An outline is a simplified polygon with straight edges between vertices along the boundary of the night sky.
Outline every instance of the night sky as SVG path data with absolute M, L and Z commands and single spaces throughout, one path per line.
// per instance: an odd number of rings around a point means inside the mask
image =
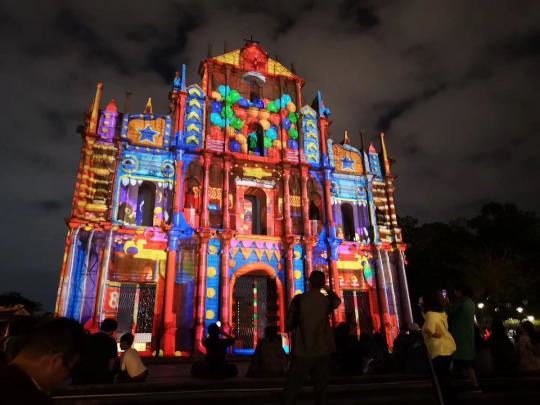
M 66 233 L 65 219 L 69 214 L 82 139 L 75 131 L 93 98 L 97 81 L 104 82 L 104 104 L 114 97 L 123 111 L 125 91 L 133 92 L 130 111 L 142 112 L 147 97 L 151 95 L 156 113 L 167 113 L 167 96 L 175 72 L 183 62 L 188 66 L 188 83 L 198 82 L 197 69 L 212 42 L 214 56 L 223 53 L 225 40 L 229 50 L 241 47 L 250 34 L 287 67 L 293 62 L 299 75 L 305 79 L 304 98 L 309 103 L 319 88 L 333 116 L 332 137 L 340 142 L 345 128 L 359 146 L 358 131 L 363 130 L 375 141 L 378 130 L 385 130 L 390 155 L 397 160 L 394 170 L 398 175 L 396 202 L 399 215 L 414 215 L 422 221 L 441 221 L 473 214 L 487 201 L 513 202 L 524 209 L 537 211 L 540 199 L 538 190 L 540 135 L 540 117 L 537 99 L 540 94 L 540 1 L 528 1 L 338 1 L 155 1 L 6 1 L 0 3 L 0 82 L 2 87 L 1 110 L 2 217 L 0 291 L 15 290 L 43 303 L 46 309 L 53 309 Z

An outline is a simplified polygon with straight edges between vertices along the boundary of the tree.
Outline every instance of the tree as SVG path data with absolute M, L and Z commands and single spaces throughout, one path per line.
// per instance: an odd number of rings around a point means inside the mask
M 516 305 L 527 303 L 530 309 L 539 309 L 538 292 L 540 285 L 540 275 L 537 270 L 540 263 L 540 255 L 538 249 L 540 241 L 540 222 L 537 216 L 533 213 L 521 211 L 515 205 L 507 204 L 490 203 L 482 207 L 480 214 L 469 221 L 469 225 L 475 237 L 475 254 L 471 263 L 473 267 L 466 273 L 466 280 L 478 291 L 480 296 L 490 300 L 494 306 L 509 303 Z
M 23 304 L 28 311 L 34 314 L 40 311 L 42 307 L 41 303 L 31 300 L 21 295 L 20 293 L 12 291 L 8 291 L 10 292 L 5 292 L 0 294 L 0 306 L 11 306 L 19 304 Z
M 413 300 L 433 289 L 448 288 L 458 283 L 465 283 L 472 288 L 476 300 L 486 301 L 493 308 L 509 303 L 516 307 L 527 303 L 529 310 L 540 310 L 539 300 L 537 292 L 540 286 L 540 275 L 537 270 L 540 263 L 540 255 L 538 249 L 540 238 L 540 221 L 535 214 L 519 210 L 515 205 L 490 203 L 483 206 L 479 214 L 471 219 L 450 221 L 449 223 L 429 223 L 418 226 L 418 221 L 411 217 L 400 218 L 404 239 L 410 245 L 407 252 L 408 264 L 408 277 Z

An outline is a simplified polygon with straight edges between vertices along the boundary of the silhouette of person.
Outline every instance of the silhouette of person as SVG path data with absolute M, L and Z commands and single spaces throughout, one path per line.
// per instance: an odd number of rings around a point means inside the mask
M 448 315 L 449 319 L 450 331 L 455 340 L 457 349 L 453 356 L 454 367 L 461 370 L 467 379 L 468 378 L 474 389 L 479 389 L 479 385 L 474 367 L 474 361 L 476 356 L 475 337 L 475 330 L 476 326 L 475 315 L 475 304 L 471 298 L 471 293 L 469 288 L 464 285 L 459 285 L 454 288 L 454 300 L 447 308 Z
M 113 383 L 118 359 L 118 352 L 116 340 L 114 336 L 118 325 L 116 320 L 111 318 L 107 318 L 100 324 L 100 331 L 92 335 L 87 335 L 81 355 L 80 361 L 74 373 L 73 380 L 73 384 L 108 384 Z
M 487 342 L 490 349 L 493 360 L 494 369 L 496 373 L 506 373 L 515 371 L 517 360 L 516 351 L 514 345 L 506 333 L 506 332 L 503 322 L 499 319 L 493 321 L 491 334 Z
M 292 363 L 288 374 L 284 392 L 285 404 L 294 404 L 306 377 L 310 374 L 313 384 L 316 404 L 326 404 L 326 393 L 330 364 L 330 358 L 335 349 L 335 343 L 329 321 L 330 315 L 340 305 L 341 300 L 335 293 L 325 286 L 325 274 L 319 271 L 314 271 L 310 274 L 309 281 L 310 287 L 308 292 L 295 296 L 291 302 L 286 319 L 286 330 L 292 333 Z
M 527 372 L 540 370 L 540 343 L 533 324 L 529 321 L 523 321 L 518 328 L 518 337 L 516 343 L 516 348 L 519 360 L 519 370 Z
M 280 377 L 284 375 L 285 369 L 287 362 L 286 354 L 282 346 L 281 335 L 278 334 L 278 327 L 274 325 L 270 325 L 265 328 L 265 334 L 264 338 L 259 340 L 256 347 L 254 355 L 252 356 L 247 375 L 249 377 Z
M 343 374 L 353 374 L 359 370 L 361 365 L 358 360 L 359 354 L 359 343 L 355 335 L 351 333 L 351 325 L 347 323 L 343 322 L 336 326 L 335 331 L 335 340 L 336 348 L 335 359 L 338 373 Z
M 238 374 L 238 370 L 234 364 L 226 363 L 226 356 L 227 348 L 234 344 L 235 338 L 221 330 L 217 323 L 213 323 L 208 326 L 208 336 L 203 342 L 207 352 L 204 362 L 194 363 L 192 367 L 191 373 L 194 377 L 203 378 L 222 378 L 233 377 Z
M 49 321 L 33 330 L 29 335 L 25 344 L 10 364 L 0 367 L 0 400 L 4 405 L 17 404 L 32 404 L 37 405 L 53 403 L 47 393 L 64 382 L 69 376 L 78 359 L 85 335 L 82 327 L 78 322 L 62 318 Z

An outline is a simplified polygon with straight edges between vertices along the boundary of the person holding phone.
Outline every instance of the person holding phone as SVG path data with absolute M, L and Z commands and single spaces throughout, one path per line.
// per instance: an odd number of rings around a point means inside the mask
M 233 345 L 235 341 L 234 337 L 228 334 L 220 328 L 220 324 L 213 323 L 208 326 L 208 337 L 202 342 L 206 349 L 206 356 L 204 361 L 198 363 L 194 363 L 192 367 L 191 373 L 194 377 L 203 378 L 225 378 L 237 376 L 238 372 L 236 365 L 226 362 L 226 356 L 227 348 Z
M 295 296 L 291 302 L 286 319 L 286 330 L 292 334 L 292 360 L 286 383 L 284 394 L 286 404 L 294 404 L 306 377 L 310 375 L 313 383 L 316 403 L 321 404 L 326 402 L 326 393 L 330 364 L 330 356 L 335 350 L 334 338 L 330 324 L 330 317 L 333 311 L 340 305 L 341 301 L 337 295 L 325 285 L 325 276 L 323 272 L 313 271 L 309 278 L 309 291 Z

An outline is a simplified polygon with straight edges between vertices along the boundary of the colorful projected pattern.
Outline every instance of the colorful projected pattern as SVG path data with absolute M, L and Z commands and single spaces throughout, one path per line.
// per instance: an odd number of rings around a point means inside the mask
M 295 245 L 293 249 L 293 255 L 294 283 L 295 294 L 301 294 L 304 290 L 304 267 L 303 260 L 304 262 L 303 254 L 303 250 L 301 245 Z
M 170 116 L 158 117 L 151 114 L 137 114 L 126 116 L 123 121 L 121 134 L 122 138 L 129 140 L 131 144 L 141 147 L 157 147 L 159 148 L 168 146 L 170 141 L 171 125 L 171 120 Z
M 332 146 L 333 156 L 332 156 L 335 166 L 337 173 L 341 173 L 354 174 L 361 175 L 363 172 L 362 161 L 360 153 L 357 149 L 349 145 L 340 145 L 334 143 Z
M 211 107 L 210 123 L 211 121 L 210 136 L 214 139 L 221 139 L 224 130 L 229 142 L 229 147 L 232 152 L 250 153 L 259 156 L 275 156 L 276 151 L 281 149 L 284 145 L 293 150 L 297 150 L 299 133 L 297 127 L 299 116 L 296 112 L 296 106 L 292 101 L 291 95 L 283 94 L 280 98 L 273 100 L 266 98 L 255 98 L 251 101 L 243 97 L 238 90 L 234 89 L 227 85 L 220 85 L 212 94 L 213 101 Z
M 315 111 L 310 106 L 305 106 L 301 109 L 302 119 L 302 128 L 304 136 L 304 151 L 308 162 L 318 165 L 320 161 L 319 141 L 319 137 L 317 125 L 317 116 Z
M 373 147 L 373 145 L 371 145 L 369 149 L 369 162 L 371 170 L 371 173 L 375 174 L 378 177 L 382 177 L 381 167 L 380 164 L 379 157 L 377 153 Z
M 143 108 L 144 113 L 119 112 L 113 99 L 100 111 L 103 85 L 99 83 L 83 131 L 84 145 L 76 183 L 57 300 L 57 314 L 79 320 L 92 332 L 106 316 L 118 319 L 120 332 L 132 332 L 143 355 L 178 356 L 205 353 L 203 342 L 208 325 L 219 321 L 227 332 L 238 334 L 233 352 L 240 354 L 252 353 L 266 326 L 275 324 L 284 335 L 287 306 L 294 296 L 304 292 L 311 271 L 324 271 L 329 284 L 344 301 L 334 315 L 336 322 L 348 322 L 357 333 L 383 332 L 390 346 L 397 335 L 399 325 L 412 321 L 405 270 L 405 245 L 401 238 L 394 201 L 394 178 L 390 173 L 390 159 L 381 133 L 381 156 L 372 144 L 368 150 L 354 148 L 348 135 L 340 142 L 329 139 L 330 112 L 319 91 L 312 103 L 304 103 L 303 79 L 275 60 L 255 41 L 248 41 L 244 47 L 203 61 L 201 68 L 202 83 L 186 86 L 186 69 L 183 64 L 172 80 L 168 97 L 170 114 L 154 114 L 150 98 Z
M 253 239 L 235 239 L 231 241 L 231 256 L 232 260 L 229 262 L 230 266 L 230 277 L 234 274 L 236 270 L 250 264 L 259 262 L 270 266 L 276 270 L 275 275 L 280 278 L 283 283 L 285 281 L 283 269 L 284 265 L 284 259 L 282 256 L 282 247 L 280 242 L 276 241 L 264 241 Z
M 203 146 L 203 141 L 204 137 L 203 130 L 205 103 L 204 99 L 205 95 L 202 89 L 197 85 L 192 85 L 187 88 L 187 93 L 188 95 L 186 105 L 184 131 L 182 142 L 186 149 L 190 150 L 199 149 Z
M 208 247 L 208 263 L 206 289 L 206 305 L 205 322 L 206 326 L 218 321 L 219 311 L 219 294 L 220 264 L 221 263 L 220 254 L 221 245 L 219 239 L 214 238 L 210 240 Z

